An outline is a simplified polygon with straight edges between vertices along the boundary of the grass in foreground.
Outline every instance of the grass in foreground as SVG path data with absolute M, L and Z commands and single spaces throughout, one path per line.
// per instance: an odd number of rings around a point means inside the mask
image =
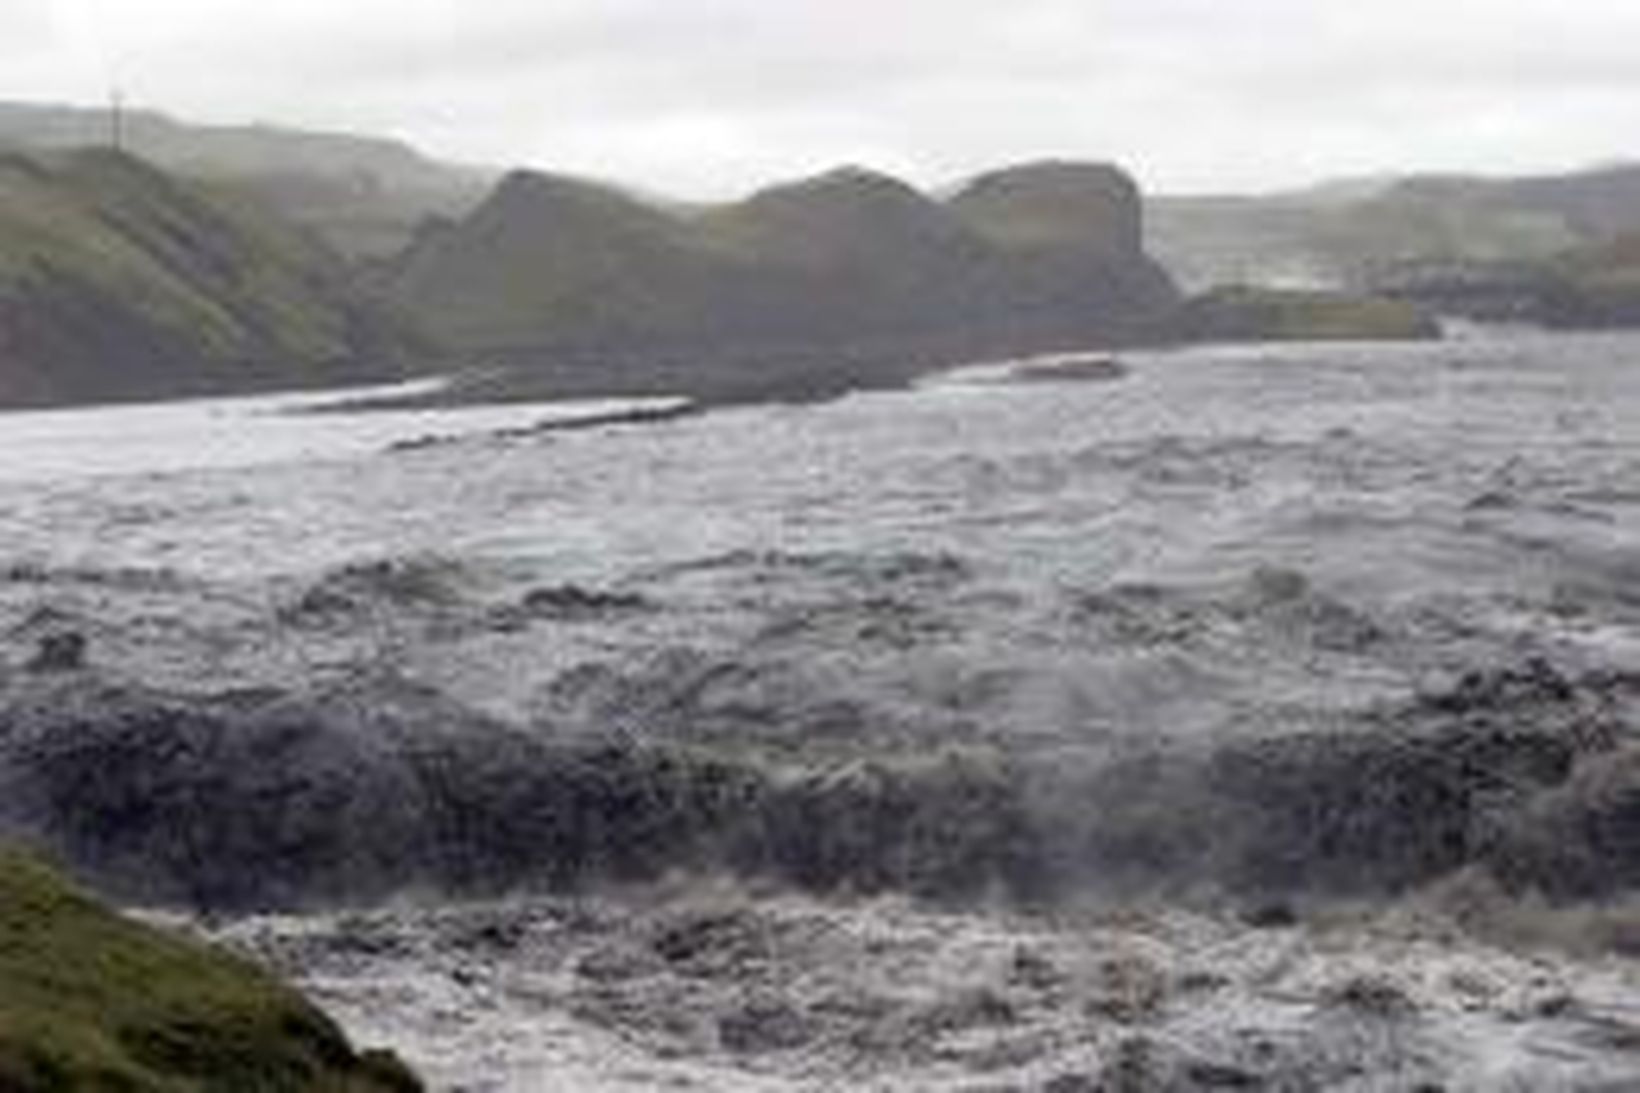
M 88 1090 L 139 1093 L 185 1093 L 307 1091 L 321 1093 L 416 1093 L 421 1085 L 394 1057 L 378 1053 L 356 1054 L 335 1025 L 296 992 L 248 962 L 119 917 L 25 854 L 0 850 L 0 1093 Z

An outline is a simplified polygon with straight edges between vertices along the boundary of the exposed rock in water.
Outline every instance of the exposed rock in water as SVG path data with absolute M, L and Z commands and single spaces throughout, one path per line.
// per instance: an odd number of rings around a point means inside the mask
M 77 671 L 85 666 L 88 648 L 88 641 L 84 634 L 77 631 L 64 631 L 45 635 L 38 642 L 36 651 L 27 664 L 27 670 L 37 674 L 44 674 Z
M 1427 696 L 1347 730 L 1304 732 L 1227 743 L 1220 747 L 1119 761 L 1047 792 L 1086 797 L 1083 832 L 1056 873 L 1078 868 L 1090 871 L 1090 883 L 1174 886 L 1185 890 L 1205 880 L 1260 895 L 1344 894 L 1387 895 L 1405 892 L 1473 864 L 1493 862 L 1508 844 L 1507 831 L 1558 795 L 1577 771 L 1603 769 L 1623 758 L 1613 747 L 1634 732 L 1614 706 L 1605 682 L 1576 683 L 1542 664 L 1472 675 L 1448 692 Z M 1586 836 L 1560 842 L 1541 864 L 1549 872 L 1573 871 L 1586 853 L 1614 868 L 1624 852 L 1614 843 L 1592 843 Z
M 1559 898 L 1600 898 L 1631 890 L 1640 884 L 1640 748 L 1632 744 L 1620 750 L 1586 759 L 1567 782 L 1508 820 L 1505 830 L 1491 856 L 1495 870 L 1514 886 L 1539 889 Z

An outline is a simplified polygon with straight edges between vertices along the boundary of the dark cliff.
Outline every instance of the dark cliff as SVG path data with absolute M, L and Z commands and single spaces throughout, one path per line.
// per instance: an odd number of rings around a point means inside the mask
M 1179 301 L 1170 279 L 1145 254 L 1138 187 L 1115 167 L 1045 163 L 985 176 L 945 203 L 892 178 L 852 167 L 764 190 L 739 203 L 683 214 L 664 211 L 609 189 L 575 180 L 522 172 L 509 176 L 472 216 L 426 231 L 389 276 L 390 292 L 406 310 L 425 317 L 448 351 L 546 367 L 566 354 L 607 354 L 786 355 L 802 350 L 845 355 L 864 347 L 946 354 L 1020 352 L 1154 337 L 1166 330 Z

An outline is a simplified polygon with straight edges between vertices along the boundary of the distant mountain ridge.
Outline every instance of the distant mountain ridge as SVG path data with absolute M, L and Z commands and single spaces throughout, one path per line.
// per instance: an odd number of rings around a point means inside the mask
M 1405 267 L 1442 263 L 1536 262 L 1640 232 L 1640 165 L 1620 164 L 1563 173 L 1515 177 L 1425 174 L 1347 183 L 1258 197 L 1151 198 L 1152 247 L 1164 263 L 1190 288 L 1233 282 L 1369 287 Z

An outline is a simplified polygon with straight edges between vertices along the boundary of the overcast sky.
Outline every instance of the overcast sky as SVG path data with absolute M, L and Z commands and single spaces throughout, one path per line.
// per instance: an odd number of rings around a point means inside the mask
M 256 120 L 397 134 L 438 155 L 500 165 L 527 164 L 592 173 L 687 196 L 728 196 L 761 182 L 847 162 L 870 164 L 933 186 L 990 165 L 1043 156 L 1119 159 L 1155 190 L 1188 191 L 1269 189 L 1329 176 L 1412 168 L 1512 171 L 1576 166 L 1630 156 L 1640 108 L 1640 0 L 261 0 L 0 0 L 0 98 L 99 102 L 116 82 L 137 102 L 191 118 L 229 122 Z

